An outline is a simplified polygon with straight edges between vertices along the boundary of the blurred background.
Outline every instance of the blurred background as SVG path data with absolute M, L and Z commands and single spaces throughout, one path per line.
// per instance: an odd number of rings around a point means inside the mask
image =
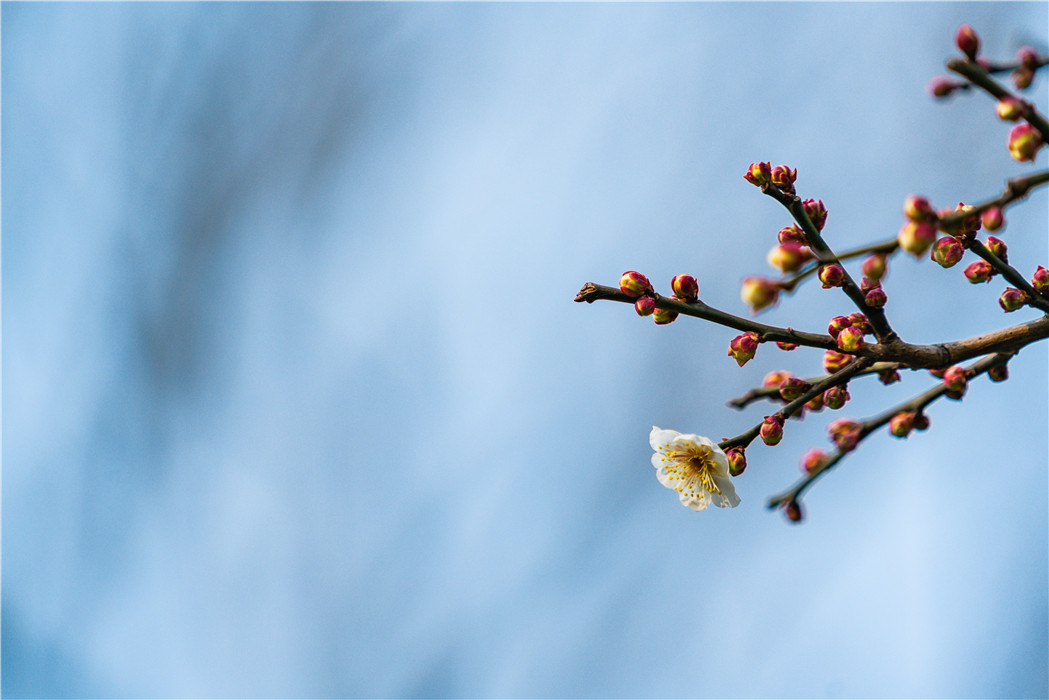
M 64 697 L 1045 697 L 1049 690 L 1047 355 L 1045 341 L 1015 357 L 1007 383 L 974 382 L 963 402 L 937 401 L 930 430 L 901 441 L 878 433 L 806 495 L 806 522 L 794 527 L 764 503 L 797 479 L 800 455 L 826 442 L 829 419 L 872 416 L 932 385 L 926 373 L 908 373 L 893 387 L 856 379 L 849 406 L 791 422 L 779 447 L 752 446 L 737 509 L 692 513 L 654 479 L 647 436 L 652 424 L 720 439 L 752 427 L 768 410 L 725 407 L 773 369 L 820 375 L 821 352 L 765 348 L 742 370 L 725 353 L 734 331 L 687 318 L 661 328 L 619 303 L 573 304 L 583 282 L 614 285 L 625 269 L 644 271 L 664 293 L 673 274 L 695 274 L 708 304 L 745 316 L 738 285 L 744 274 L 771 274 L 764 257 L 789 215 L 741 177 L 752 160 L 797 167 L 799 194 L 826 202 L 826 240 L 839 250 L 895 235 L 905 195 L 921 192 L 940 207 L 997 196 L 1007 179 L 1045 166 L 1013 162 L 992 99 L 977 93 L 935 102 L 924 89 L 951 54 L 957 25 L 973 24 L 990 59 L 1010 60 L 1025 43 L 1046 52 L 1046 3 L 793 4 L 4 3 L 2 8 L 3 344 L 2 681 L 5 696 Z M 1038 317 L 1030 308 L 1004 317 L 995 299 L 1006 284 L 968 285 L 960 271 L 899 257 L 885 282 L 890 320 L 910 342 L 951 341 Z M 1010 260 L 1028 277 L 1049 255 L 1046 190 L 1006 214 Z M 843 295 L 808 284 L 761 319 L 821 333 L 829 317 L 852 310 Z M 1029 95 L 1046 111 L 1046 77 L 1040 73 Z

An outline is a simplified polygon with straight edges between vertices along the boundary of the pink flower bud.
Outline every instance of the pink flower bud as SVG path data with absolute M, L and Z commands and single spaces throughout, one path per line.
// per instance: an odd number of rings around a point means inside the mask
M 1049 295 L 1049 270 L 1039 264 L 1032 278 L 1032 285 L 1036 291 L 1044 295 Z
M 955 265 L 963 258 L 965 250 L 961 243 L 954 236 L 946 236 L 937 240 L 932 248 L 931 259 L 944 268 L 949 268 Z
M 904 411 L 898 413 L 891 418 L 889 424 L 891 434 L 896 437 L 901 438 L 906 438 L 913 429 L 916 416 L 915 411 Z
M 851 324 L 857 328 L 864 334 L 869 334 L 873 332 L 873 330 L 868 320 L 864 314 L 859 312 L 854 312 L 849 314 L 848 318 Z
M 850 326 L 841 331 L 837 338 L 838 347 L 843 351 L 848 352 L 857 352 L 864 344 L 864 335 L 862 331 L 855 326 Z
M 812 257 L 808 248 L 796 243 L 782 243 L 772 248 L 767 255 L 767 261 L 774 267 L 785 273 L 793 272 L 799 269 Z
M 990 252 L 1003 262 L 1007 262 L 1007 246 L 1003 241 L 995 237 L 989 237 L 986 239 L 985 246 Z
M 1037 50 L 1029 46 L 1023 46 L 1017 50 L 1017 59 L 1022 66 L 1031 70 L 1036 70 L 1041 62 Z
M 853 358 L 851 355 L 832 350 L 827 350 L 824 355 L 823 362 L 823 368 L 829 374 L 834 374 L 846 366 Z
M 828 332 L 832 337 L 836 339 L 841 331 L 850 326 L 853 325 L 851 320 L 845 316 L 837 316 L 832 318 L 828 326 Z
M 951 232 L 956 235 L 960 234 L 964 235 L 974 233 L 981 228 L 981 219 L 979 215 L 973 214 L 973 215 L 964 217 L 961 221 L 959 230 L 956 232 Z M 959 202 L 953 213 L 961 213 L 972 212 L 976 207 Z
M 1007 365 L 1001 364 L 990 368 L 987 372 L 989 379 L 993 382 L 1001 382 L 1008 379 L 1008 370 Z
M 761 426 L 759 433 L 762 440 L 766 445 L 773 446 L 777 444 L 782 440 L 783 434 L 783 419 L 777 415 L 766 416 Z
M 820 267 L 818 275 L 824 289 L 841 286 L 845 278 L 845 270 L 839 264 L 828 264 Z
M 792 373 L 786 370 L 774 370 L 766 375 L 763 380 L 762 385 L 763 388 L 770 388 L 774 387 L 778 388 L 784 380 L 792 376 Z
M 998 101 L 996 108 L 996 113 L 999 119 L 1006 121 L 1017 121 L 1023 116 L 1024 110 L 1022 102 L 1016 98 L 1008 97 Z
M 781 229 L 778 233 L 778 240 L 780 244 L 795 243 L 801 245 L 806 245 L 806 240 L 803 231 L 795 224 Z
M 784 192 L 789 193 L 794 193 L 794 183 L 798 174 L 796 169 L 791 169 L 785 165 L 779 165 L 772 168 L 770 177 L 772 184 Z
M 806 199 L 802 203 L 805 212 L 817 229 L 821 231 L 825 225 L 828 213 L 822 200 Z
M 743 278 L 741 289 L 741 300 L 751 308 L 753 315 L 777 303 L 779 298 L 780 288 L 774 281 L 764 277 L 751 276 Z
M 639 316 L 648 316 L 653 314 L 655 310 L 655 301 L 652 297 L 645 296 L 637 298 L 634 305 L 636 311 Z
M 658 308 L 656 308 L 653 314 L 653 319 L 657 325 L 666 325 L 675 321 L 679 314 L 675 311 Z
M 827 427 L 828 433 L 832 441 L 840 451 L 850 451 L 855 448 L 859 441 L 862 428 L 861 425 L 850 419 L 846 418 L 842 418 L 831 422 Z
M 800 378 L 795 377 L 791 377 L 783 380 L 780 385 L 779 391 L 781 398 L 788 402 L 801 397 L 804 393 L 810 389 L 812 385 Z
M 737 364 L 741 367 L 754 357 L 756 352 L 759 340 L 759 336 L 753 332 L 748 332 L 734 338 L 730 343 L 727 355 L 736 360 Z
M 936 238 L 936 228 L 929 222 L 912 221 L 907 222 L 898 232 L 897 239 L 901 248 L 919 259 L 932 246 Z
M 1004 226 L 1005 222 L 1002 210 L 998 207 L 990 207 L 981 213 L 981 221 L 983 228 L 989 231 L 998 231 Z
M 828 462 L 828 455 L 822 450 L 814 448 L 806 452 L 802 458 L 800 466 L 803 471 L 809 474 L 819 471 Z
M 871 255 L 864 259 L 861 270 L 864 276 L 872 280 L 879 281 L 884 278 L 887 271 L 887 256 L 883 253 L 880 253 Z
M 970 61 L 975 61 L 979 52 L 980 40 L 974 29 L 969 24 L 963 24 L 958 29 L 955 36 L 955 41 L 957 46 L 967 57 Z
M 784 509 L 784 514 L 787 519 L 793 523 L 800 523 L 803 519 L 803 512 L 800 503 L 797 501 L 792 499 L 785 504 Z
M 869 279 L 871 278 L 864 277 L 861 281 L 860 286 L 860 290 L 865 294 L 873 289 L 882 287 L 880 281 Z
M 628 271 L 623 273 L 619 285 L 622 292 L 627 295 L 633 297 L 639 297 L 646 294 L 653 294 L 654 291 L 647 277 L 639 272 L 633 271 Z
M 966 369 L 960 365 L 954 365 L 946 370 L 942 380 L 947 390 L 947 396 L 950 398 L 960 398 L 965 391 L 967 386 L 968 374 Z
M 836 410 L 842 408 L 851 397 L 845 385 L 838 385 L 828 389 L 822 394 L 824 403 L 829 409 Z
M 926 414 L 918 414 L 915 419 L 914 424 L 914 429 L 919 431 L 923 431 L 929 428 L 931 424 L 931 421 Z
M 1011 79 L 1014 85 L 1018 89 L 1023 90 L 1029 87 L 1033 81 L 1035 70 L 1022 66 L 1012 72 Z
M 907 219 L 918 222 L 935 220 L 937 217 L 937 213 L 932 207 L 928 199 L 919 195 L 910 195 L 905 199 L 903 213 Z
M 697 281 L 693 276 L 685 274 L 680 274 L 673 278 L 671 284 L 674 296 L 680 300 L 686 302 L 693 302 L 697 300 L 699 292 L 699 286 Z
M 729 466 L 729 474 L 734 477 L 741 475 L 745 471 L 747 464 L 745 453 L 745 449 L 741 447 L 733 447 L 725 451 Z
M 1045 144 L 1037 130 L 1028 123 L 1023 123 L 1016 126 L 1010 131 L 1008 141 L 1008 148 L 1013 158 L 1021 162 L 1033 161 L 1037 153 Z
M 985 261 L 981 260 L 973 263 L 964 269 L 964 276 L 973 284 L 988 282 L 995 273 L 994 268 Z
M 746 180 L 759 187 L 763 186 L 771 181 L 771 167 L 769 162 L 759 162 L 757 163 L 752 163 L 744 177 Z
M 930 80 L 926 87 L 927 91 L 933 96 L 937 98 L 944 98 L 952 94 L 960 85 L 946 76 L 936 76 Z
M 822 394 L 818 394 L 805 403 L 803 408 L 808 411 L 815 412 L 821 411 L 824 407 L 823 397 Z M 801 417 L 800 411 L 796 416 Z
M 784 351 L 792 351 L 800 347 L 796 344 L 787 342 L 777 341 L 776 344 L 778 348 Z
M 883 370 L 878 373 L 879 381 L 884 385 L 889 385 L 894 383 L 900 381 L 900 375 L 897 369 L 886 369 L 888 370 Z
M 867 292 L 865 296 L 865 302 L 867 306 L 878 308 L 883 307 L 887 302 L 887 295 L 881 287 L 875 287 Z
M 1025 306 L 1029 300 L 1025 291 L 1009 287 L 999 296 L 999 303 L 1002 309 L 1006 312 L 1013 312 Z

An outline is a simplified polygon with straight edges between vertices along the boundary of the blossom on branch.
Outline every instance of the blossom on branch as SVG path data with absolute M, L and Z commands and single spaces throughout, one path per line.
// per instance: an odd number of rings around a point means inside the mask
M 664 430 L 653 426 L 650 435 L 650 444 L 655 453 L 652 457 L 652 463 L 657 471 L 657 478 L 661 484 L 678 492 L 681 503 L 695 511 L 703 510 L 712 504 L 718 507 L 734 507 L 740 503 L 729 474 L 729 461 L 724 451 L 708 438 L 693 434 L 682 434 L 673 430 Z

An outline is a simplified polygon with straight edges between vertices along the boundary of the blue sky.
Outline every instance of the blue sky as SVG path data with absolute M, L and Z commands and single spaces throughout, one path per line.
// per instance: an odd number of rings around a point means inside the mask
M 873 415 L 931 385 L 919 372 L 892 387 L 855 381 L 847 408 L 792 423 L 779 447 L 752 447 L 737 509 L 694 514 L 654 480 L 647 437 L 652 424 L 721 439 L 761 421 L 760 407 L 738 413 L 724 406 L 775 368 L 819 374 L 820 353 L 762 351 L 742 370 L 724 354 L 734 331 L 687 319 L 659 328 L 621 304 L 572 304 L 584 281 L 613 284 L 624 269 L 642 270 L 664 291 L 675 273 L 695 274 L 705 302 L 740 315 L 739 279 L 769 272 L 764 257 L 788 215 L 740 177 L 755 159 L 797 167 L 799 193 L 828 205 L 827 242 L 841 250 L 895 234 L 904 196 L 919 191 L 940 207 L 997 195 L 1006 179 L 1038 168 L 1012 161 L 991 101 L 981 94 L 934 102 L 924 88 L 952 52 L 956 26 L 972 23 L 991 58 L 1007 59 L 1024 43 L 1046 51 L 1045 3 L 353 4 L 3 4 L 3 351 L 2 683 L 5 696 L 276 697 L 1044 697 L 1049 690 L 1047 359 L 1045 342 L 1021 352 L 1006 383 L 975 382 L 963 402 L 937 402 L 930 430 L 903 441 L 876 434 L 806 496 L 807 523 L 791 528 L 764 501 L 796 480 L 799 456 L 824 439 L 831 417 Z M 996 302 L 1001 284 L 973 287 L 955 270 L 901 258 L 886 281 L 890 320 L 913 343 L 954 340 L 1037 317 L 1030 309 L 1004 317 Z M 1008 214 L 1009 259 L 1028 275 L 1048 258 L 1045 190 Z M 815 332 L 848 307 L 843 296 L 809 285 L 761 318 Z M 1047 109 L 1045 76 L 1038 76 L 1030 99 Z

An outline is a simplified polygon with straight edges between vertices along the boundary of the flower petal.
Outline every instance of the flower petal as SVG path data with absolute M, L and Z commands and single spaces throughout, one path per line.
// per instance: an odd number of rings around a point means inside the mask
M 650 445 L 654 451 L 660 452 L 663 445 L 672 442 L 682 434 L 677 431 L 671 430 L 666 430 L 653 426 L 650 435 Z
M 729 476 L 716 473 L 712 477 L 714 482 L 720 490 L 721 494 L 711 494 L 713 505 L 720 507 L 735 507 L 740 503 L 740 499 L 736 493 L 734 486 Z

